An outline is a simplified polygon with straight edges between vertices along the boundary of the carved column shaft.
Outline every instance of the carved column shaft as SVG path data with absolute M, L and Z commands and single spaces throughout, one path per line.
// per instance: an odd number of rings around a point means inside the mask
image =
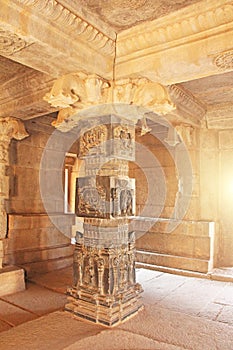
M 129 226 L 130 217 L 134 215 L 135 209 L 135 180 L 128 177 L 128 160 L 134 160 L 135 154 L 135 127 L 133 122 L 113 115 L 98 119 L 97 126 L 93 127 L 84 133 L 80 139 L 80 146 L 79 157 L 85 161 L 85 176 L 77 179 L 76 192 L 76 213 L 78 223 L 76 233 L 76 244 L 74 256 L 74 286 L 68 291 L 70 303 L 66 305 L 66 309 L 78 316 L 92 321 L 110 326 L 114 325 L 135 314 L 141 307 L 140 295 L 141 287 L 135 280 L 135 244 L 134 233 L 130 231 Z

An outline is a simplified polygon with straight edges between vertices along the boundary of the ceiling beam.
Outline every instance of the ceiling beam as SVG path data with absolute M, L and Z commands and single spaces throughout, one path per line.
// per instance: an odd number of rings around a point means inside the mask
M 116 75 L 118 79 L 128 76 L 143 76 L 166 85 L 187 81 L 221 73 L 225 71 L 233 70 L 233 65 L 232 61 L 233 53 L 233 3 L 229 0 L 205 0 L 164 17 L 153 21 L 144 23 L 119 33 L 117 40 Z
M 49 92 L 54 82 L 54 79 L 47 75 L 37 71 L 30 69 L 26 69 L 20 73 L 16 75 L 8 81 L 0 85 L 0 117 L 9 117 L 9 116 L 25 120 L 33 118 L 47 114 L 53 112 L 57 110 L 56 108 L 52 108 L 47 102 L 43 100 L 44 95 Z
M 0 0 L 0 55 L 4 56 L 42 72 L 49 74 L 54 77 L 57 77 L 71 72 L 82 71 L 89 73 L 95 73 L 105 78 L 112 78 L 114 54 L 115 54 L 115 38 L 113 32 L 104 33 L 69 10 L 60 4 L 55 0 L 51 1 L 43 0 Z

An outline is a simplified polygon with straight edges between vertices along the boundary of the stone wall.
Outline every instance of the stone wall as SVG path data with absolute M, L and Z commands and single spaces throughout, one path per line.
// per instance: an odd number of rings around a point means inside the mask
M 216 193 L 217 179 L 215 175 L 218 170 L 218 141 L 218 134 L 208 130 L 201 131 L 186 126 L 179 130 L 180 142 L 171 147 L 160 141 L 162 137 L 166 141 L 168 131 L 164 130 L 164 135 L 160 134 L 158 140 L 153 126 L 151 133 L 155 135 L 147 134 L 142 137 L 138 137 L 137 141 L 143 144 L 146 149 L 154 154 L 159 163 L 151 162 L 149 174 L 155 173 L 155 179 L 163 174 L 164 180 L 158 179 L 149 186 L 147 181 L 151 182 L 151 176 L 147 177 L 147 164 L 140 170 L 137 165 L 131 164 L 131 172 L 136 178 L 137 211 L 140 215 L 151 190 L 155 192 L 153 201 L 155 206 L 160 206 L 160 213 L 158 221 L 148 226 L 144 223 L 137 227 L 137 260 L 141 263 L 206 273 L 212 269 L 214 265 L 219 265 L 218 257 L 222 254 L 219 250 L 218 217 L 217 213 L 218 201 Z M 166 187 L 166 195 L 162 206 L 161 184 Z M 188 171 L 188 166 L 185 162 L 185 153 L 187 153 L 191 165 L 191 175 Z M 189 196 L 185 197 L 190 182 L 192 189 Z M 156 210 L 150 210 L 148 217 L 153 217 Z M 182 202 L 177 201 L 182 192 Z M 182 168 L 180 174 L 178 170 L 181 164 Z M 171 218 L 174 228 L 171 230 Z M 187 152 L 182 145 L 186 148 Z
M 8 233 L 5 245 L 4 265 L 12 264 L 21 266 L 26 269 L 28 274 L 35 272 L 44 272 L 53 269 L 64 267 L 72 263 L 72 254 L 73 250 L 70 243 L 71 227 L 74 219 L 73 215 L 64 215 L 63 201 L 58 197 L 53 197 L 48 199 L 52 214 L 49 219 L 43 204 L 40 191 L 40 182 L 39 180 L 42 155 L 47 142 L 54 129 L 50 124 L 54 119 L 54 115 L 50 115 L 25 122 L 25 126 L 30 136 L 24 140 L 15 142 L 13 140 L 10 147 L 10 165 L 9 169 L 10 189 L 10 198 L 7 203 L 8 221 Z M 48 170 L 51 175 L 46 186 L 56 189 L 57 174 L 61 171 L 60 166 L 56 162 L 56 155 L 52 164 L 48 165 Z
M 219 132 L 220 159 L 219 184 L 219 208 L 220 222 L 219 220 L 220 228 L 220 245 L 221 253 L 219 257 L 220 266 L 233 266 L 233 227 L 232 222 L 233 200 L 233 130 L 223 130 Z

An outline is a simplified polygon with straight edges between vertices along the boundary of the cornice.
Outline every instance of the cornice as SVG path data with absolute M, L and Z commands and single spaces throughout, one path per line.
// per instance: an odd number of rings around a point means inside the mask
M 112 38 L 101 31 L 96 27 L 89 23 L 79 16 L 55 0 L 16 0 L 16 2 L 37 11 L 37 16 L 41 16 L 49 20 L 53 21 L 53 25 L 59 26 L 62 30 L 67 32 L 69 36 L 77 38 L 77 37 L 83 41 L 90 43 L 92 47 L 97 50 L 100 50 L 102 54 L 107 55 L 114 53 L 115 49 L 115 42 Z
M 168 87 L 168 91 L 172 101 L 176 105 L 178 113 L 180 111 L 190 115 L 194 121 L 198 124 L 199 124 L 201 120 L 202 120 L 206 113 L 206 109 L 204 105 L 196 98 L 189 92 L 185 90 L 182 86 L 174 84 Z
M 207 31 L 211 30 L 213 33 L 226 30 L 225 26 L 230 24 L 233 20 L 233 3 L 229 0 L 208 0 L 188 7 L 160 19 L 149 22 L 145 24 L 141 24 L 130 29 L 122 32 L 118 35 L 117 46 L 117 55 L 119 62 L 124 61 L 124 57 L 134 53 L 138 55 L 140 50 L 145 50 L 156 46 L 158 51 L 164 50 L 164 47 L 172 47 L 171 43 L 179 40 L 184 43 L 185 41 L 192 40 L 194 35 L 196 39 L 200 36 L 205 37 Z

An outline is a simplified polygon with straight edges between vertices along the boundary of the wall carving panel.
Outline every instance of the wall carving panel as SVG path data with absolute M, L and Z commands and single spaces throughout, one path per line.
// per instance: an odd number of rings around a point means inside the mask
M 0 29 L 0 53 L 3 55 L 10 56 L 14 54 L 16 52 L 20 51 L 29 45 L 29 43 L 27 42 L 21 37 L 17 35 L 16 34 L 1 28 Z
M 97 176 L 93 177 L 88 177 L 78 178 L 76 184 L 76 215 L 82 217 L 112 218 L 114 217 L 131 216 L 135 214 L 135 183 L 134 179 L 114 177 L 104 176 Z
M 222 69 L 225 70 L 232 70 L 233 68 L 233 50 L 229 50 L 231 51 L 227 51 L 220 54 L 214 59 L 214 62 L 217 67 Z

